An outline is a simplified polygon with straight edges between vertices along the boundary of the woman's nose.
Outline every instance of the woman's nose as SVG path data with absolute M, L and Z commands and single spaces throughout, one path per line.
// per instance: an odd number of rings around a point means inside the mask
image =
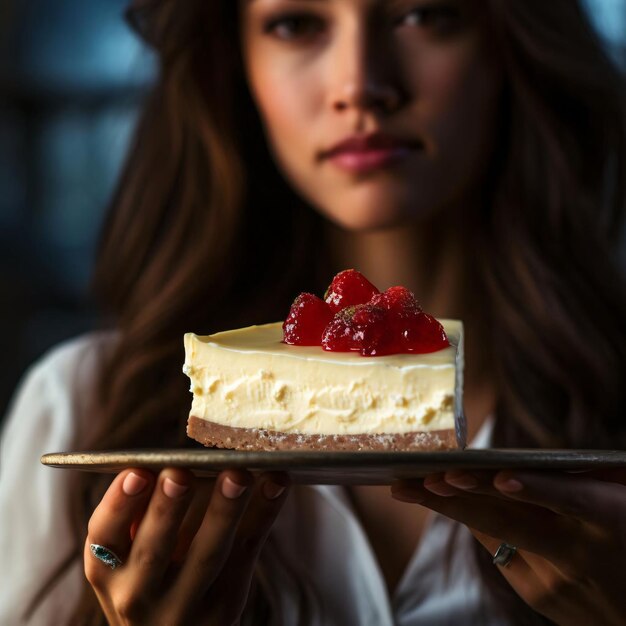
M 339 112 L 349 109 L 364 110 L 382 113 L 383 114 L 390 114 L 399 108 L 401 101 L 401 97 L 399 92 L 396 88 L 389 84 L 372 80 L 366 80 L 361 82 L 353 81 L 346 84 L 344 89 L 333 98 L 333 108 Z
M 336 44 L 331 64 L 332 80 L 329 95 L 329 103 L 334 111 L 340 112 L 352 109 L 388 115 L 402 106 L 404 95 L 389 51 L 385 49 L 384 43 L 372 40 L 362 33 L 354 33 Z

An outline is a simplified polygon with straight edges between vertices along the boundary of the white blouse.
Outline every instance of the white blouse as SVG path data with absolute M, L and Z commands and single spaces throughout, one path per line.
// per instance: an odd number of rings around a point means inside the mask
M 467 528 L 434 512 L 393 596 L 389 597 L 384 578 L 370 544 L 342 486 L 294 486 L 273 528 L 266 562 L 274 586 L 279 590 L 283 624 L 296 624 L 302 595 L 294 586 L 294 580 L 302 581 L 315 608 L 307 624 L 347 626 L 432 626 L 476 624 L 487 626 L 504 623 L 490 612 L 486 594 L 470 554 L 472 536 Z M 3 571 L 0 586 L 0 624 L 60 625 L 69 623 L 83 575 L 82 561 L 70 566 L 27 621 L 24 614 L 41 584 L 70 551 L 73 544 L 69 516 L 69 471 L 44 467 L 38 462 L 42 453 L 78 450 L 89 435 L 92 426 L 87 405 L 103 352 L 112 344 L 112 334 L 92 333 L 58 346 L 30 368 L 16 394 L 6 420 L 0 445 L 0 563 Z M 493 423 L 488 419 L 472 442 L 471 447 L 487 447 Z M 454 540 L 452 568 L 448 579 L 444 566 L 447 545 Z

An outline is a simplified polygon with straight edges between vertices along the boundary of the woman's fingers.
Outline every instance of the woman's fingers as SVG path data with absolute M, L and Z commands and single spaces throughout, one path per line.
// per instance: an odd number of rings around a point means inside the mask
M 580 546 L 580 535 L 575 532 L 579 527 L 578 523 L 538 506 L 514 501 L 504 498 L 498 498 L 477 494 L 462 494 L 458 496 L 441 497 L 430 492 L 416 481 L 398 481 L 392 485 L 392 495 L 397 499 L 410 502 L 418 502 L 429 508 L 492 537 L 502 537 L 506 542 L 547 558 L 558 566 L 570 564 L 580 557 L 576 552 Z
M 540 556 L 522 549 L 518 549 L 508 565 L 493 564 L 501 569 L 503 574 L 511 582 L 515 582 L 515 588 L 525 588 L 524 582 L 526 581 L 530 584 L 535 577 L 540 584 L 539 587 L 535 584 L 533 588 L 550 587 L 557 578 L 562 578 L 563 574 L 554 564 Z M 476 529 L 470 528 L 471 532 L 493 557 L 499 547 L 503 543 L 502 539 L 492 537 L 481 532 Z
M 598 480 L 602 480 L 610 482 L 614 482 L 619 484 L 626 485 L 626 467 L 602 467 L 602 468 L 575 470 L 565 470 L 565 474 L 577 474 L 587 478 L 593 478 Z
M 218 477 L 210 501 L 199 528 L 179 572 L 178 579 L 170 591 L 172 611 L 193 605 L 196 599 L 203 596 L 215 581 L 230 554 L 236 531 L 250 498 L 253 478 L 249 472 L 229 470 L 222 472 Z
M 224 612 L 219 615 L 218 623 L 234 623 L 238 619 L 247 599 L 255 567 L 259 554 L 288 495 L 290 483 L 289 477 L 283 473 L 268 473 L 260 476 L 255 486 L 250 503 L 238 527 L 232 551 L 224 569 L 209 594 L 209 602 L 214 598 L 221 598 L 220 607 Z
M 193 474 L 185 469 L 169 468 L 160 473 L 148 507 L 137 530 L 128 559 L 128 570 L 133 573 L 126 577 L 125 584 L 133 588 L 135 595 L 140 598 L 152 596 L 160 587 L 165 574 L 171 563 L 172 555 L 177 544 L 180 527 L 192 499 L 194 478 Z
M 216 482 L 216 478 L 196 478 L 194 485 L 194 490 L 192 500 L 179 530 L 178 541 L 172 556 L 172 561 L 175 566 L 180 566 L 185 559 L 190 546 L 202 522 L 208 507 L 214 487 Z
M 120 473 L 111 484 L 89 521 L 87 541 L 85 547 L 85 574 L 90 583 L 97 589 L 112 570 L 104 563 L 93 556 L 90 546 L 94 544 L 105 547 L 119 557 L 123 563 L 127 560 L 131 547 L 131 528 L 135 520 L 141 516 L 148 505 L 154 483 L 154 476 L 146 470 L 130 469 Z
M 504 471 L 495 475 L 493 483 L 495 488 L 509 498 L 544 507 L 562 515 L 575 517 L 583 521 L 604 525 L 613 518 L 622 519 L 626 516 L 626 486 L 616 483 L 592 479 L 580 474 L 562 474 L 542 472 L 518 472 Z
M 430 491 L 441 496 L 448 496 L 473 493 L 527 502 L 540 506 L 562 515 L 574 517 L 582 521 L 600 524 L 605 523 L 614 515 L 626 515 L 626 480 L 626 470 L 611 469 L 601 473 L 593 472 L 529 472 L 509 470 L 498 472 L 462 471 L 455 470 L 427 476 L 424 481 L 424 486 Z
M 238 616 L 245 605 L 253 569 L 260 549 L 286 496 L 287 475 L 263 475 L 255 482 L 250 472 L 235 470 L 222 472 L 216 480 L 198 480 L 187 470 L 171 468 L 162 471 L 157 479 L 145 470 L 127 470 L 115 479 L 92 517 L 86 549 L 86 571 L 108 619 L 116 623 L 120 616 L 125 620 L 142 619 L 156 612 L 167 623 L 185 623 L 194 609 L 209 596 L 217 598 L 210 616 L 212 620 L 218 614 Z M 97 543 L 117 553 L 125 563 L 115 574 L 102 563 L 89 554 L 89 543 Z
M 509 563 L 505 566 L 494 564 L 524 601 L 533 606 L 537 605 L 540 599 L 545 593 L 545 589 L 550 586 L 556 574 L 555 569 L 549 562 L 535 555 L 529 554 L 518 550 Z M 502 541 L 470 527 L 471 532 L 493 557 Z
M 233 548 L 233 558 L 229 563 L 236 567 L 236 562 L 254 562 L 266 539 L 288 493 L 290 481 L 287 475 L 283 473 L 267 473 L 260 476 L 252 496 L 252 501 L 240 523 Z
M 428 477 L 428 482 L 425 481 L 427 488 L 435 493 L 439 493 L 438 489 L 442 483 L 447 486 L 452 486 L 457 494 L 465 492 L 477 493 L 499 497 L 504 497 L 503 494 L 496 489 L 493 484 L 494 471 L 474 471 L 452 470 L 438 475 L 440 482 L 435 482 L 436 476 L 432 475 Z

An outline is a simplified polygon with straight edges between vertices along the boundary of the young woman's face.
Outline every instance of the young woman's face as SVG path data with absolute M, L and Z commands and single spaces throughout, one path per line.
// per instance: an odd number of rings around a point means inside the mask
M 470 0 L 240 0 L 243 56 L 251 92 L 259 110 L 270 146 L 284 175 L 308 201 L 336 223 L 352 230 L 369 230 L 399 225 L 413 219 L 427 217 L 448 204 L 461 202 L 482 175 L 492 147 L 500 91 L 497 65 L 488 53 Z

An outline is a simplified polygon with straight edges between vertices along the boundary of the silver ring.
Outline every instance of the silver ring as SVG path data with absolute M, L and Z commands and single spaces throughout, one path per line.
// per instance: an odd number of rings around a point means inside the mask
M 96 544 L 90 544 L 90 549 L 94 557 L 110 567 L 113 570 L 119 567 L 123 564 L 120 558 L 110 549 L 100 545 Z
M 503 541 L 498 547 L 493 557 L 493 564 L 499 565 L 505 567 L 509 564 L 512 559 L 517 551 L 517 548 Z

